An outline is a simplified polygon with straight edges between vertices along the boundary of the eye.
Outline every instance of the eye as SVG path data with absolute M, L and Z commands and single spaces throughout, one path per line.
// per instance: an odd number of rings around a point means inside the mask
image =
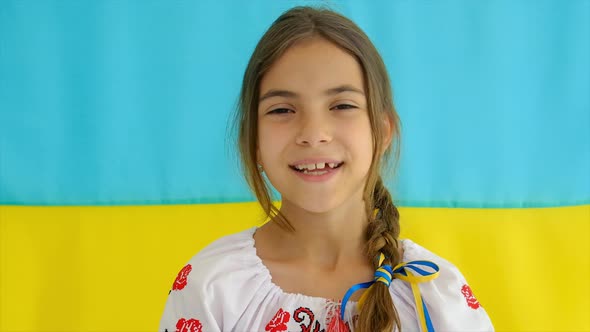
M 354 109 L 359 107 L 353 106 L 355 105 L 345 104 L 340 104 L 330 108 L 332 109 L 341 110 Z
M 272 110 L 267 113 L 268 114 L 284 114 L 293 113 L 294 111 L 290 109 L 284 108 L 278 108 L 273 110 Z

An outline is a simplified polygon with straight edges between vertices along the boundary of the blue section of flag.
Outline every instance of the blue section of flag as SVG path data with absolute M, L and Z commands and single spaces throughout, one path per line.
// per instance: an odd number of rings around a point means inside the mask
M 227 123 L 236 102 L 243 71 L 256 42 L 271 22 L 291 5 L 315 3 L 307 1 L 202 2 L 198 1 L 33 1 L 7 0 L 0 2 L 0 204 L 61 205 L 94 205 L 231 202 L 253 200 L 239 173 Z M 396 180 L 390 177 L 388 184 L 400 205 L 468 207 L 524 207 L 590 204 L 590 1 L 521 1 L 477 2 L 466 0 L 435 2 L 343 1 L 331 5 L 356 21 L 376 43 L 390 71 L 396 104 L 403 124 L 402 158 Z

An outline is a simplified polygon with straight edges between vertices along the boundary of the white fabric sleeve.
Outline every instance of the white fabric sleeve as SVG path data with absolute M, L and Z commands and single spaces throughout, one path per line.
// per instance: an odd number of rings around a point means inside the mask
M 492 323 L 487 313 L 482 305 L 476 298 L 466 280 L 458 268 L 446 260 L 423 248 L 418 245 L 412 244 L 408 255 L 411 260 L 429 260 L 437 264 L 440 269 L 440 273 L 438 277 L 431 281 L 419 284 L 422 296 L 427 307 L 433 324 L 434 330 L 438 332 L 449 331 L 461 332 L 464 331 L 495 331 Z
M 221 332 L 222 328 L 219 324 L 221 320 L 221 312 L 217 312 L 216 307 L 213 302 L 213 298 L 208 296 L 206 283 L 195 270 L 194 272 L 192 264 L 187 264 L 180 272 L 175 280 L 167 299 L 163 315 L 160 322 L 159 332 L 174 332 L 178 331 L 187 332 Z

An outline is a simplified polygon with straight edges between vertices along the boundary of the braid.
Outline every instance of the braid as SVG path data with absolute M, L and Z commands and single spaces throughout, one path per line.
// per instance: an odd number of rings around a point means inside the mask
M 378 209 L 377 215 L 371 213 L 366 235 L 367 241 L 366 252 L 368 256 L 374 263 L 375 270 L 379 267 L 378 263 L 375 259 L 381 251 L 386 257 L 384 263 L 395 267 L 401 260 L 398 248 L 398 239 L 400 230 L 399 221 L 399 213 L 393 202 L 390 194 L 384 185 L 382 179 L 379 177 L 376 182 L 375 187 L 373 191 L 372 204 L 367 204 L 371 207 L 371 211 Z M 392 331 L 395 325 L 398 331 L 401 330 L 400 320 L 387 285 L 377 282 L 373 286 L 366 290 L 366 299 L 362 307 L 357 325 L 358 330 L 362 332 L 388 331 Z

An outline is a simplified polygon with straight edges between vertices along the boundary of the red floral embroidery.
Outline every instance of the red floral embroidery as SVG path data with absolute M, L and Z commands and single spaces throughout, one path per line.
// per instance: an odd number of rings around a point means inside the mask
M 477 309 L 481 306 L 477 299 L 475 297 L 470 287 L 466 284 L 462 286 L 461 291 L 463 295 L 466 299 L 468 306 L 472 308 L 473 309 Z
M 188 264 L 180 271 L 177 277 L 174 282 L 172 290 L 182 290 L 187 284 L 187 278 L 190 273 L 192 269 L 192 265 Z
M 280 308 L 278 311 L 268 324 L 266 325 L 265 330 L 266 331 L 272 332 L 287 331 L 287 322 L 289 321 L 290 317 L 290 313 Z
M 199 320 L 195 319 L 186 319 L 182 318 L 177 322 L 176 327 L 176 332 L 202 332 L 202 325 Z
M 344 322 L 339 315 L 334 315 L 330 321 L 329 321 L 327 329 L 328 332 L 350 332 L 350 328 L 348 322 Z
M 326 332 L 350 332 L 350 327 L 348 322 L 344 322 L 340 315 L 341 301 L 336 306 L 332 306 L 329 310 L 327 317 L 328 320 L 327 325 Z
M 300 323 L 301 332 L 325 332 L 324 330 L 320 330 L 320 323 L 316 320 L 315 320 L 315 316 L 312 310 L 306 307 L 300 307 L 293 312 L 293 318 L 295 322 Z M 306 326 L 305 321 L 307 317 L 308 321 Z M 311 330 L 313 325 L 313 331 Z M 315 321 L 315 325 L 314 324 Z

